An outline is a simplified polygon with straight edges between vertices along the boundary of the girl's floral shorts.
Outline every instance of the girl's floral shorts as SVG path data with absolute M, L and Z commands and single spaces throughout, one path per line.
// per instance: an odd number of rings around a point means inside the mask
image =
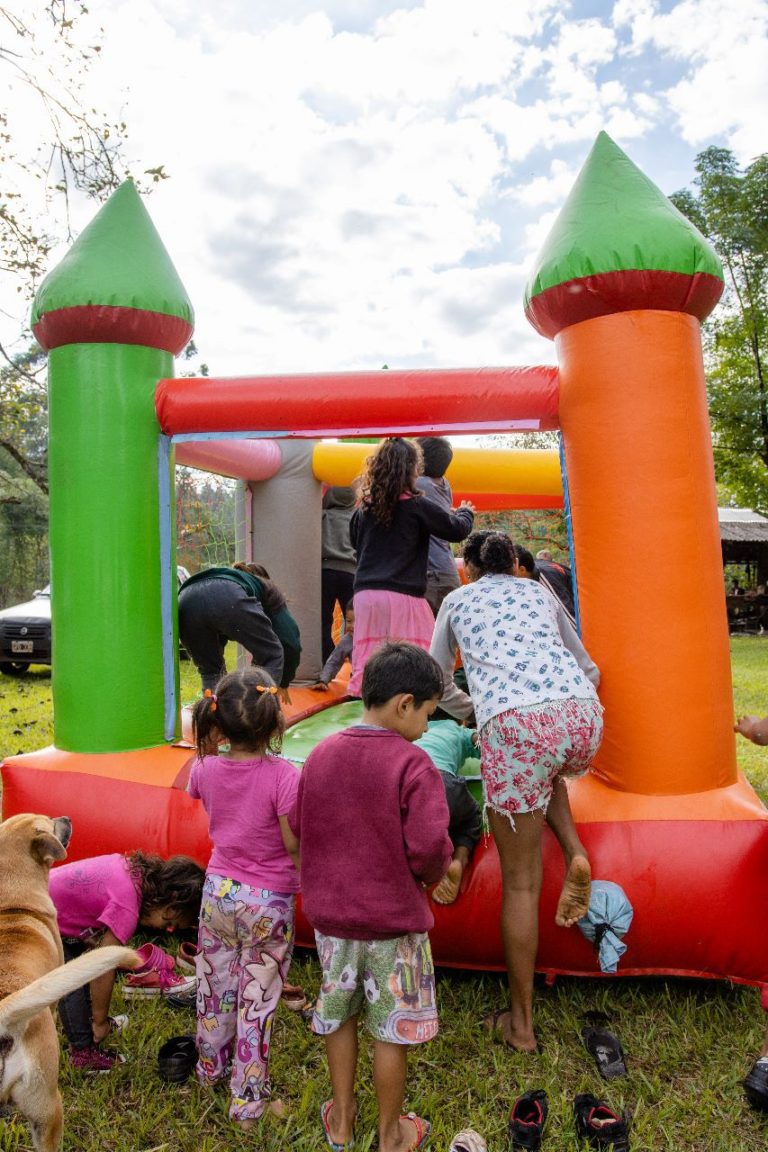
M 511 709 L 494 716 L 480 729 L 481 769 L 485 807 L 508 816 L 547 809 L 556 780 L 560 776 L 580 776 L 587 770 L 600 744 L 603 728 L 602 707 L 597 699 L 570 699 L 522 709 Z

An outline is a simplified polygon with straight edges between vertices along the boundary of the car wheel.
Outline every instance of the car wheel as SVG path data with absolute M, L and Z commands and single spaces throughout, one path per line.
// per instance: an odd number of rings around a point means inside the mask
M 0 661 L 0 671 L 6 675 L 19 676 L 24 675 L 29 669 L 29 663 L 13 661 Z

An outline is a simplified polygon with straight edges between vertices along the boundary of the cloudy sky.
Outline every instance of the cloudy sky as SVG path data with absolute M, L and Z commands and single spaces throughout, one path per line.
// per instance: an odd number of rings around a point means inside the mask
M 101 0 L 92 6 L 104 31 L 103 49 L 86 87 L 87 99 L 126 118 L 133 172 L 162 163 L 171 176 L 146 202 L 197 311 L 196 342 L 213 375 L 364 368 L 496 365 L 554 361 L 554 348 L 530 329 L 522 314 L 522 291 L 534 257 L 598 132 L 603 128 L 667 194 L 691 182 L 695 154 L 712 143 L 731 148 L 743 164 L 767 149 L 768 5 L 764 0 L 324 0 Z M 83 227 L 95 209 L 75 201 L 74 224 Z M 14 305 L 6 305 L 1 326 L 13 344 Z M 7 99 L 30 103 L 18 85 Z

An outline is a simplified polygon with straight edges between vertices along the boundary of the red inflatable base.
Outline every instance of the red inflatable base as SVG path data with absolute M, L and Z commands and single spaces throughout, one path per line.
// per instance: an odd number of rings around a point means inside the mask
M 573 810 L 596 877 L 620 883 L 635 910 L 618 975 L 672 975 L 717 978 L 758 985 L 768 982 L 768 919 L 765 914 L 768 885 L 768 814 L 744 779 L 729 788 L 684 796 L 648 797 L 616 792 L 591 775 L 569 784 Z M 187 853 L 205 864 L 211 851 L 203 808 L 183 791 L 192 754 L 189 749 L 163 747 L 131 753 L 92 756 L 65 752 L 50 748 L 8 760 L 3 767 L 3 817 L 24 811 L 69 815 L 74 824 L 69 859 L 140 848 L 162 854 Z M 501 888 L 498 857 L 489 839 L 479 846 L 458 902 L 449 907 L 435 906 L 435 927 L 431 935 L 434 957 L 439 965 L 490 970 L 505 969 L 499 926 Z M 596 955 L 578 930 L 558 929 L 553 915 L 564 872 L 561 853 L 547 829 L 537 969 L 543 973 L 600 976 Z M 310 947 L 314 941 L 309 925 L 299 913 L 297 941 Z

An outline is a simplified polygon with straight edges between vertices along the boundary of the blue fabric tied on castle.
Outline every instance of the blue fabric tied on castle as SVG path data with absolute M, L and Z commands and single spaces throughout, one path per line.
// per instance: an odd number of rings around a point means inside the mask
M 628 932 L 632 922 L 634 910 L 623 889 L 612 881 L 596 880 L 592 882 L 589 906 L 586 914 L 578 922 L 578 926 L 587 940 L 591 942 L 597 951 L 601 972 L 616 973 L 620 959 L 627 949 L 621 938 Z

